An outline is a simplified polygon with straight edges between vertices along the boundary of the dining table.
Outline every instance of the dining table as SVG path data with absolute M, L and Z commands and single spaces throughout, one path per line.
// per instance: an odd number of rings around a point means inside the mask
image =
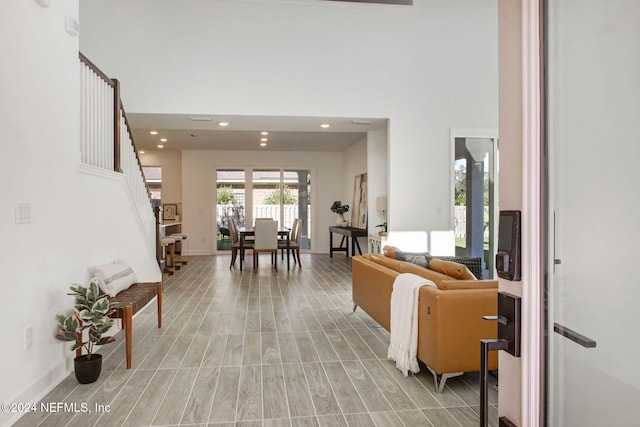
M 238 229 L 240 249 L 240 272 L 243 268 L 244 248 L 245 237 L 249 236 L 255 236 L 255 227 L 239 227 Z M 286 238 L 287 260 L 287 270 L 290 270 L 290 261 L 289 257 L 290 253 L 290 229 L 286 227 L 278 227 L 277 232 L 278 236 Z

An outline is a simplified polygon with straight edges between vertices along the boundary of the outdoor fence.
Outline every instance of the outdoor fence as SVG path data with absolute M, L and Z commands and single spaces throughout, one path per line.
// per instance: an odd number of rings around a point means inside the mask
M 466 226 L 467 228 L 466 219 L 466 206 L 462 205 L 463 206 L 455 206 L 454 217 L 454 233 L 455 237 L 464 237 L 466 234 Z M 488 220 L 488 212 L 489 207 L 485 205 L 484 209 L 485 227 L 485 238 L 488 238 L 487 234 L 486 224 Z
M 240 227 L 245 226 L 245 220 L 246 216 L 243 205 L 217 205 L 217 212 L 218 226 L 228 228 L 228 218 L 234 218 Z M 272 218 L 278 221 L 280 220 L 280 205 L 274 205 L 260 204 L 253 206 L 252 218 Z M 284 205 L 284 222 L 282 226 L 289 227 L 293 224 L 293 220 L 299 216 L 298 205 Z

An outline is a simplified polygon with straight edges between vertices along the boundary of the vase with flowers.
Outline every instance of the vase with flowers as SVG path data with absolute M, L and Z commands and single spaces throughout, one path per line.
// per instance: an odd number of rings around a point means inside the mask
M 336 225 L 343 227 L 348 226 L 348 221 L 346 221 L 343 214 L 349 211 L 349 205 L 343 205 L 341 201 L 334 201 L 330 209 L 333 212 L 337 214 Z

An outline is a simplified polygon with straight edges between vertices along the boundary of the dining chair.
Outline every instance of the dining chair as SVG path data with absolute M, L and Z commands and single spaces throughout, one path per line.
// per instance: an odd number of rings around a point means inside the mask
M 292 235 L 290 239 L 290 249 L 293 254 L 294 263 L 296 263 L 296 255 L 297 257 L 297 263 L 301 268 L 300 254 L 300 250 L 301 238 L 304 221 L 304 219 L 297 219 L 296 224 L 295 230 L 292 230 Z
M 225 249 L 225 242 L 231 242 L 230 235 L 230 228 L 228 227 L 219 227 L 219 232 L 221 236 L 221 238 L 219 242 L 218 243 L 218 249 L 222 250 Z
M 255 218 L 255 224 L 256 224 L 260 221 L 273 221 L 273 218 L 269 217 L 258 217 L 260 218 Z
M 293 241 L 293 236 L 294 238 L 298 226 L 299 218 L 298 220 L 297 218 L 293 220 L 289 235 L 288 238 L 289 236 L 290 246 Z M 287 248 L 286 238 L 284 239 L 279 239 L 278 243 L 279 247 L 280 250 L 281 248 L 281 259 L 285 258 L 284 257 L 284 253 Z M 294 263 L 295 261 L 295 256 L 294 258 Z
M 239 234 L 237 224 L 234 219 L 229 219 L 229 230 L 231 241 L 231 246 L 232 254 L 230 266 L 231 269 L 235 264 L 236 259 L 238 253 L 240 249 L 240 245 Z M 252 242 L 245 241 L 243 247 L 243 252 L 240 255 L 244 261 L 245 258 L 245 250 L 254 248 Z
M 255 231 L 255 237 L 253 247 L 254 270 L 258 268 L 258 262 L 259 254 L 267 252 L 271 254 L 272 262 L 275 266 L 275 270 L 277 271 L 278 232 L 277 227 L 277 221 L 271 220 L 262 220 L 256 222 Z
M 254 229 L 256 224 L 260 221 L 271 221 L 274 219 L 270 217 L 259 217 L 254 219 Z M 254 236 L 250 237 L 251 241 L 253 241 L 254 237 L 252 237 Z

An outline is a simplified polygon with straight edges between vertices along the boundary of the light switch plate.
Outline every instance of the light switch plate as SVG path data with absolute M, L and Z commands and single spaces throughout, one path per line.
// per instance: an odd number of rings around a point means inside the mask
M 31 222 L 31 203 L 17 203 L 15 211 L 15 220 L 16 224 L 25 224 Z
M 70 35 L 74 36 L 78 36 L 79 34 L 79 25 L 78 21 L 74 18 L 66 15 L 65 20 L 65 31 Z

